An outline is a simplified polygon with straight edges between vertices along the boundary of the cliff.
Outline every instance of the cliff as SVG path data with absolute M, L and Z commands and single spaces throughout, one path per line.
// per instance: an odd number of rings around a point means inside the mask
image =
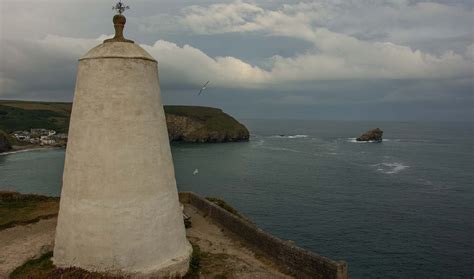
M 249 139 L 249 132 L 246 127 L 220 109 L 207 107 L 189 106 L 164 106 L 167 122 L 170 141 L 181 142 L 193 142 L 197 143 L 210 142 L 226 142 L 245 141 Z M 59 132 L 67 132 L 72 105 L 71 103 L 42 102 L 14 101 L 0 100 L 0 128 L 9 133 L 18 130 L 27 130 L 31 128 L 38 128 L 53 129 Z
M 249 138 L 249 132 L 246 127 L 230 116 L 219 109 L 207 107 L 185 106 L 165 106 L 165 111 L 170 141 L 195 142 L 226 142 L 247 141 Z
M 12 148 L 9 141 L 8 136 L 6 133 L 1 130 L 0 131 L 0 153 L 8 151 L 12 149 Z

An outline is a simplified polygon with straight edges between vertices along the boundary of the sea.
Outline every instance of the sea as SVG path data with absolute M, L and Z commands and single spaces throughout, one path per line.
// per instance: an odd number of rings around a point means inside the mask
M 285 240 L 291 240 L 300 246 L 332 259 L 346 260 L 351 278 L 474 278 L 474 123 L 305 121 L 300 120 L 241 120 L 252 132 L 250 142 L 215 144 L 172 144 L 172 152 L 179 191 L 192 191 L 204 196 L 222 198 L 265 230 Z M 25 152 L 0 156 L 0 189 L 57 196 L 60 192 L 65 150 L 54 149 Z M 365 131 L 378 127 L 385 131 L 383 143 L 359 143 L 354 139 Z

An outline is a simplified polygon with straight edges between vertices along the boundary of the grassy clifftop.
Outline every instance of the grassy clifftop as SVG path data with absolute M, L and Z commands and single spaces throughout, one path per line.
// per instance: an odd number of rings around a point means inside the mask
M 219 109 L 207 107 L 187 106 L 164 106 L 167 122 L 170 141 L 198 142 L 217 142 L 240 141 L 248 140 L 249 133 L 246 127 L 230 116 Z M 46 102 L 36 102 L 0 100 L 0 129 L 8 133 L 18 130 L 26 130 L 32 128 L 40 128 L 53 129 L 59 132 L 67 132 L 68 128 L 72 105 L 71 103 Z

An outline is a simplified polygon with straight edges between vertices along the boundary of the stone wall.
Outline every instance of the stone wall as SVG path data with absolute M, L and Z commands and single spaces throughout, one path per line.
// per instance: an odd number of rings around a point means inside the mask
M 226 229 L 237 235 L 251 247 L 263 253 L 282 269 L 285 272 L 297 278 L 340 279 L 348 279 L 347 263 L 343 261 L 335 261 L 321 256 L 296 246 L 287 241 L 284 241 L 260 229 L 253 224 L 232 214 L 192 192 L 182 192 L 178 194 L 181 202 L 191 204 L 199 210 L 206 216 Z

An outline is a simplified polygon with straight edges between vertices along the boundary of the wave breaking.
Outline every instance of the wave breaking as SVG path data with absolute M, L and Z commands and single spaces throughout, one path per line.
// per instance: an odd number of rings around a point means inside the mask
M 293 139 L 302 138 L 306 138 L 309 136 L 307 135 L 302 135 L 296 134 L 298 135 L 276 135 L 271 137 L 274 138 L 282 138 Z
M 410 167 L 406 165 L 404 165 L 401 163 L 379 163 L 372 166 L 377 167 L 377 171 L 378 171 L 385 174 L 396 174 Z

